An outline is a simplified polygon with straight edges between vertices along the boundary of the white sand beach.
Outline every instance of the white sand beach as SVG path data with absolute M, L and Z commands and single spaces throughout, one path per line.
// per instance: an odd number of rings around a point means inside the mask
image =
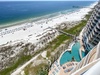
M 93 5 L 97 4 L 95 3 L 90 6 L 86 8 L 83 8 L 75 12 L 70 13 L 65 15 L 61 15 L 51 18 L 45 19 L 30 23 L 26 22 L 28 23 L 23 23 L 23 24 L 10 27 L 1 29 L 0 32 L 0 45 L 9 44 L 15 43 L 20 41 L 27 42 L 35 43 L 40 41 L 39 38 L 43 36 L 44 33 L 49 33 L 47 32 L 51 33 L 55 31 L 48 29 L 48 27 L 51 27 L 56 28 L 57 26 L 58 25 L 64 22 L 68 22 L 81 21 L 88 12 L 92 10 L 90 9 L 95 6 Z
M 56 26 L 64 22 L 70 22 L 77 21 L 81 21 L 88 12 L 92 10 L 90 9 L 95 6 L 93 5 L 97 4 L 95 3 L 90 6 L 86 8 L 83 8 L 75 12 L 70 13 L 65 15 L 61 15 L 51 18 L 45 19 L 38 21 L 30 23 L 26 22 L 28 23 L 23 23 L 23 24 L 10 27 L 1 29 L 0 32 L 0 45 L 7 44 L 15 43 L 19 41 L 21 41 L 35 43 L 39 41 L 38 39 L 42 36 L 44 36 L 42 35 L 46 32 L 47 34 L 48 32 L 51 33 L 54 31 L 47 28 L 50 27 L 54 27 L 52 28 L 58 27 Z

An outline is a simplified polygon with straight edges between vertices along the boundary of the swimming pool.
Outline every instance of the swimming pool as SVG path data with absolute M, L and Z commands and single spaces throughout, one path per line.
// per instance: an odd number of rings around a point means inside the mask
M 62 56 L 60 60 L 60 65 L 62 65 L 66 63 L 67 62 L 72 61 L 73 56 L 75 60 L 75 61 L 79 62 L 81 59 L 79 54 L 80 44 L 81 43 L 77 42 L 72 46 L 72 50 L 70 51 L 66 51 Z M 85 55 L 85 53 L 83 51 L 82 54 L 83 58 Z

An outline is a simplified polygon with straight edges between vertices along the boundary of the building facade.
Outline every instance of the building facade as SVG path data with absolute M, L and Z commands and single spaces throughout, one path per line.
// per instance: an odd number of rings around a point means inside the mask
M 95 7 L 93 12 L 86 26 L 83 31 L 83 34 L 82 39 L 83 45 L 85 50 L 89 51 L 95 46 L 99 43 L 100 39 L 100 2 L 98 2 L 98 3 Z
M 88 22 L 87 21 L 87 25 L 83 28 L 82 33 L 83 33 L 82 36 L 82 40 L 81 40 L 85 51 L 89 52 L 88 53 L 78 64 L 71 72 L 69 75 L 99 75 L 100 73 L 98 70 L 98 68 L 100 68 L 100 0 L 97 5 L 96 5 L 90 18 Z M 97 65 L 98 67 L 96 67 Z
M 69 75 L 87 75 L 87 74 L 84 73 L 88 72 L 88 71 L 91 72 L 89 71 L 97 62 L 100 62 L 100 42 L 98 43 L 98 45 L 95 46 L 86 56 L 85 56 L 71 72 Z M 98 75 L 94 72 L 95 74 L 94 75 Z M 88 75 L 91 75 L 91 74 L 88 74 Z M 99 66 L 99 65 L 98 65 Z M 100 67 L 99 67 L 100 68 Z M 100 73 L 100 72 L 99 72 Z

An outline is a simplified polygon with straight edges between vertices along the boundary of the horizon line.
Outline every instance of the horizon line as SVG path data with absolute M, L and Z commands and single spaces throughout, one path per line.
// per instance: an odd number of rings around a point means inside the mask
M 25 0 L 26 2 L 31 1 L 80 1 L 78 0 Z M 5 0 L 1 1 L 0 2 L 5 2 L 5 1 L 8 2 L 13 1 L 13 2 L 18 1 L 25 1 L 23 0 L 14 0 L 16 1 L 12 0 L 7 0 L 9 1 Z M 84 1 L 89 1 L 98 2 L 98 0 L 97 1 L 89 0 L 82 0 L 79 2 Z

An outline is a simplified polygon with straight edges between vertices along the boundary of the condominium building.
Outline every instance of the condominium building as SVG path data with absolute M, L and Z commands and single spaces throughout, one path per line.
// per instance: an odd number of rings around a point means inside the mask
M 98 72 L 94 72 L 93 69 L 91 73 L 90 73 L 89 69 L 90 71 L 92 67 L 97 64 L 98 61 L 99 63 L 97 69 L 99 67 L 100 69 L 100 43 L 99 41 L 98 45 L 97 45 L 84 57 L 78 64 L 71 72 L 69 75 L 91 75 L 95 74 L 93 75 L 100 75 L 100 71 L 99 73 L 98 71 L 99 74 L 96 74 Z M 94 70 L 97 68 L 93 68 Z M 92 74 L 91 74 L 92 72 L 94 73 Z M 88 74 L 87 73 L 88 71 Z
M 98 2 L 98 3 L 95 7 L 93 12 L 86 26 L 83 31 L 82 39 L 83 45 L 85 50 L 89 51 L 95 46 L 99 43 L 100 39 L 100 2 Z
M 52 66 L 48 75 L 100 75 L 100 70 L 99 72 L 100 64 L 100 0 L 97 5 L 96 5 L 92 14 L 88 22 L 87 23 L 87 24 L 83 29 L 81 32 L 79 38 L 80 36 L 80 45 L 82 46 L 79 51 L 79 54 L 81 55 L 79 55 L 82 59 L 80 62 L 72 61 L 67 62 L 63 65 L 58 64 L 60 63 L 59 59 L 54 65 L 53 63 L 53 68 Z M 89 53 L 83 58 L 82 58 L 82 52 L 87 53 Z M 68 58 L 67 55 L 66 58 Z M 83 49 L 85 50 L 82 50 Z
M 72 61 L 68 62 L 65 64 L 61 66 L 60 64 L 59 66 L 59 61 L 55 62 L 51 68 L 49 74 L 47 75 L 100 75 L 100 70 L 99 72 L 100 66 L 100 42 L 85 56 L 80 62 L 78 62 Z
M 100 0 L 97 5 L 96 5 L 90 18 L 88 22 L 87 21 L 87 25 L 83 28 L 82 33 L 82 37 L 81 42 L 82 40 L 82 46 L 83 46 L 85 51 L 88 53 L 78 64 L 71 72 L 69 75 L 100 75 L 100 73 L 98 69 L 100 68 Z

